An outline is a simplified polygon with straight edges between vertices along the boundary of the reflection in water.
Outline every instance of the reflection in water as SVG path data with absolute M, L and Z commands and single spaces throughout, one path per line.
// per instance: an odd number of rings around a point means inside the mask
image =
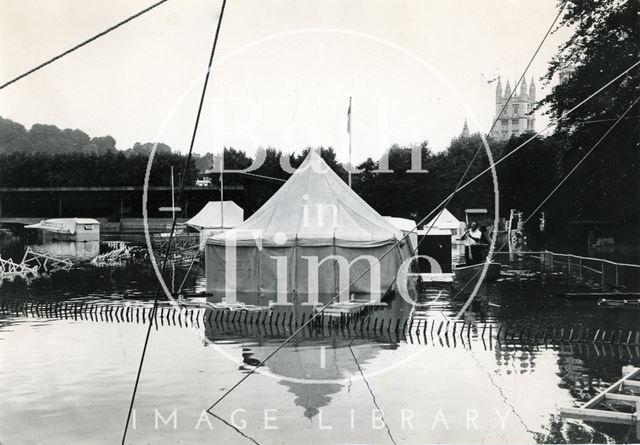
M 260 365 L 278 379 L 295 397 L 295 404 L 303 408 L 305 417 L 311 419 L 319 413 L 319 409 L 329 405 L 332 395 L 338 393 L 352 377 L 359 376 L 359 367 L 363 367 L 368 362 L 374 360 L 381 349 L 393 350 L 399 346 L 395 344 L 384 344 L 366 339 L 325 337 L 318 331 L 316 337 L 306 336 L 296 337 L 286 346 L 270 357 L 267 362 L 263 363 L 287 337 L 286 335 L 264 337 L 257 329 L 258 337 L 252 340 L 242 340 L 241 358 L 239 370 L 245 373 Z M 209 341 L 225 341 L 229 339 L 214 328 L 212 324 L 206 323 L 205 328 L 205 335 Z
M 318 443 L 357 442 L 378 443 L 389 440 L 384 431 L 372 430 L 369 419 L 354 431 L 338 421 L 352 410 L 370 413 L 375 406 L 360 376 L 358 365 L 368 374 L 402 361 L 420 351 L 420 355 L 389 371 L 368 380 L 393 434 L 408 443 L 467 443 L 480 436 L 493 443 L 557 442 L 623 442 L 628 431 L 620 426 L 566 421 L 555 416 L 559 407 L 582 402 L 619 378 L 621 365 L 640 364 L 638 346 L 622 344 L 543 341 L 544 329 L 549 339 L 555 330 L 586 332 L 605 327 L 608 332 L 639 330 L 640 311 L 599 310 L 594 302 L 565 300 L 556 296 L 574 286 L 550 276 L 546 282 L 539 279 L 495 282 L 483 290 L 484 301 L 464 318 L 469 329 L 462 337 L 437 335 L 438 326 L 455 313 L 467 296 L 447 284 L 424 283 L 416 308 L 396 298 L 389 307 L 374 311 L 365 334 L 354 335 L 354 326 L 306 330 L 263 365 L 276 379 L 256 373 L 221 406 L 220 417 L 229 423 L 229 413 L 238 407 L 246 408 L 247 429 L 242 431 L 262 443 L 277 443 L 285 430 L 291 442 L 314 441 Z M 0 300 L 29 302 L 29 310 L 0 310 L 0 390 L 6 403 L 0 410 L 0 435 L 6 443 L 42 442 L 42 438 L 55 437 L 58 443 L 111 443 L 118 442 L 145 331 L 143 317 L 121 308 L 146 307 L 158 281 L 148 263 L 115 270 L 94 269 L 86 266 L 33 281 L 30 287 L 20 282 L 4 283 Z M 165 317 L 153 332 L 137 402 L 138 428 L 131 436 L 135 443 L 216 442 L 230 443 L 245 439 L 230 427 L 216 423 L 213 431 L 193 429 L 201 410 L 269 356 L 296 327 L 205 321 L 205 315 L 174 322 Z M 465 430 L 464 413 L 467 408 L 478 409 L 482 418 L 496 419 L 494 409 L 511 412 L 505 431 L 497 424 L 481 423 L 479 432 Z M 196 411 L 194 422 L 181 419 L 177 429 L 153 429 L 153 409 L 160 408 L 166 417 L 175 408 Z M 109 306 L 111 310 L 61 316 L 43 309 L 43 301 L 64 304 L 82 302 Z M 272 406 L 284 412 L 279 433 L 263 430 L 263 408 Z M 82 257 L 96 247 L 42 246 L 51 255 Z M 485 322 L 509 327 L 508 339 L 499 341 L 481 333 Z M 24 245 L 0 243 L 2 257 L 22 258 Z M 415 412 L 415 430 L 403 429 L 399 414 L 406 408 Z M 186 287 L 192 290 L 204 282 L 204 270 L 195 265 Z M 450 429 L 429 429 L 439 408 L 448 419 Z M 395 332 L 395 324 L 413 315 L 417 321 L 410 332 Z M 329 431 L 318 431 L 319 414 L 337 427 Z M 199 328 L 210 342 L 203 345 L 190 329 Z M 176 281 L 181 282 L 186 270 L 176 268 Z M 416 324 L 428 322 L 428 328 L 416 333 Z M 521 332 L 539 332 L 522 340 Z M 287 309 L 309 314 L 296 305 Z M 356 361 L 348 346 L 351 342 Z
M 90 260 L 99 254 L 100 254 L 100 241 L 75 242 L 73 241 L 51 241 L 53 242 L 30 246 L 34 251 L 58 258 L 67 258 L 78 261 Z

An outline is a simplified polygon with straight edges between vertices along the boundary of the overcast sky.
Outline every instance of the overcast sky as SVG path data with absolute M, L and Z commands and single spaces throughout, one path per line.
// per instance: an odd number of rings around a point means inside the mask
M 353 161 L 378 155 L 393 142 L 403 144 L 428 140 L 433 150 L 442 150 L 460 131 L 466 117 L 471 130 L 488 131 L 495 113 L 493 77 L 516 81 L 558 11 L 554 0 L 228 0 L 212 77 L 195 149 L 196 153 L 219 152 L 223 145 L 244 149 L 252 154 L 258 146 L 274 146 L 290 152 L 311 145 L 333 146 L 346 161 L 349 141 L 346 133 L 348 98 L 353 96 Z M 0 91 L 0 115 L 25 124 L 46 123 L 65 128 L 79 128 L 93 136 L 112 135 L 122 150 L 136 142 L 161 141 L 180 151 L 187 151 L 221 0 L 171 0 L 156 9 L 44 69 Z M 152 3 L 154 0 L 0 0 L 0 82 L 6 81 Z M 538 78 L 544 74 L 548 61 L 568 34 L 564 32 L 549 37 L 526 79 L 535 78 L 539 97 L 546 92 Z M 537 130 L 549 122 L 539 113 Z

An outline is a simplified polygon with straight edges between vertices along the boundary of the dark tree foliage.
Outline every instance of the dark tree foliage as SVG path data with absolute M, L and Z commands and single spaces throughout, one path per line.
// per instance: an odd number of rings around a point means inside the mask
M 371 205 L 384 215 L 415 218 L 423 213 L 426 208 L 435 204 L 433 199 L 431 163 L 433 155 L 426 141 L 418 145 L 412 146 L 400 146 L 396 144 L 392 145 L 385 155 L 388 168 L 393 172 L 384 172 L 384 163 L 370 159 L 356 167 L 363 171 L 354 178 L 354 189 Z M 420 157 L 420 165 L 412 166 L 412 155 L 414 150 L 418 150 Z M 425 171 L 419 172 L 409 172 L 413 169 Z
M 460 180 L 464 178 L 460 184 L 462 188 L 465 183 L 474 178 L 490 166 L 489 158 L 480 135 L 474 134 L 468 137 L 460 137 L 453 139 L 446 152 L 439 154 L 434 165 L 434 170 L 438 171 L 439 176 L 435 188 L 440 202 L 455 190 Z M 487 172 L 481 176 L 469 185 L 463 188 L 451 199 L 449 208 L 460 216 L 464 214 L 464 208 L 486 208 L 491 212 L 494 207 L 495 197 L 494 183 L 491 173 Z M 501 155 L 500 144 L 493 144 L 489 147 L 495 162 Z M 498 175 L 498 186 L 500 180 Z
M 320 156 L 328 165 L 335 172 L 342 178 L 346 180 L 348 175 L 347 171 L 337 160 L 337 154 L 332 147 L 308 147 L 302 150 L 302 152 L 298 154 L 293 154 L 289 156 L 290 160 L 290 164 L 293 168 L 297 168 L 300 166 L 311 150 L 316 150 L 320 155 Z
M 281 168 L 280 159 L 283 155 L 282 151 L 276 149 L 272 147 L 265 148 L 259 148 L 256 154 L 256 159 L 262 159 L 263 161 L 258 169 L 255 170 L 251 173 L 259 174 L 265 176 L 283 179 L 287 179 L 290 175 Z
M 50 154 L 69 153 L 91 153 L 102 154 L 116 151 L 116 140 L 110 136 L 96 137 L 92 138 L 83 131 L 76 129 L 61 129 L 53 125 L 35 124 L 28 130 L 22 125 L 5 118 L 0 117 L 0 154 L 13 153 L 46 153 Z
M 124 151 L 125 156 L 150 156 L 151 152 L 153 151 L 154 143 L 149 142 L 143 143 L 136 142 L 133 147 L 129 149 Z M 155 152 L 154 156 L 161 154 L 168 154 L 172 152 L 171 147 L 163 143 L 157 143 L 155 146 Z
M 226 148 L 225 146 L 224 153 L 224 170 L 244 170 L 251 166 L 253 160 L 242 150 L 238 150 L 232 147 Z M 220 153 L 215 154 L 207 153 L 206 158 L 211 160 L 211 162 L 203 171 L 209 170 L 220 171 L 221 167 L 221 162 L 220 164 L 221 157 Z
M 536 231 L 541 211 L 545 211 L 547 217 L 550 212 L 557 216 L 564 205 L 558 199 L 550 199 L 536 214 L 532 214 L 559 182 L 559 159 L 563 142 L 554 136 L 544 137 L 539 137 L 530 141 L 522 148 L 497 166 L 498 183 L 500 192 L 500 199 L 501 215 L 508 216 L 510 209 L 521 210 L 526 218 L 530 218 L 529 230 Z M 531 138 L 532 133 L 527 133 L 517 137 L 513 137 L 504 143 L 495 145 L 500 156 L 507 156 Z
M 636 0 L 569 0 L 561 25 L 573 29 L 573 34 L 550 64 L 546 76 L 547 82 L 560 73 L 570 73 L 566 80 L 555 87 L 549 95 L 542 100 L 541 105 L 548 105 L 552 117 L 558 119 L 567 111 L 635 63 L 640 56 L 640 2 Z M 565 220 L 595 219 L 623 223 L 634 223 L 638 221 L 640 203 L 640 106 L 636 105 L 590 156 L 576 171 L 554 198 L 564 203 L 558 218 Z M 561 121 L 556 138 L 561 145 L 558 167 L 561 178 L 567 174 L 625 110 L 640 96 L 640 67 L 636 67 L 621 79 Z
M 0 186 L 11 187 L 114 186 L 143 186 L 149 158 L 144 155 L 134 155 L 126 156 L 123 152 L 109 152 L 103 154 L 87 153 L 68 153 L 56 154 L 34 153 L 13 153 L 0 155 Z M 171 166 L 174 167 L 176 178 L 182 173 L 186 157 L 178 154 L 162 153 L 155 155 L 150 174 L 149 185 L 169 185 Z M 195 184 L 196 174 L 195 164 L 193 160 L 187 172 L 186 185 Z

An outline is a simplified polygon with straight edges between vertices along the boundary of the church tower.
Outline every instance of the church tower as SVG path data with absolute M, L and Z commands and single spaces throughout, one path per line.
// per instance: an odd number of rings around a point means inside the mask
M 504 140 L 508 139 L 512 136 L 516 136 L 531 131 L 535 131 L 535 118 L 533 111 L 536 100 L 536 91 L 533 77 L 528 85 L 524 78 L 518 91 L 513 91 L 513 96 L 510 83 L 508 80 L 503 95 L 501 79 L 499 77 L 496 89 L 496 97 L 495 101 L 496 105 L 495 120 L 499 115 L 509 99 L 508 105 L 500 117 L 490 135 L 498 140 Z
M 470 136 L 469 128 L 468 127 L 467 121 L 466 117 L 464 123 L 463 128 L 461 133 L 461 137 L 465 138 Z

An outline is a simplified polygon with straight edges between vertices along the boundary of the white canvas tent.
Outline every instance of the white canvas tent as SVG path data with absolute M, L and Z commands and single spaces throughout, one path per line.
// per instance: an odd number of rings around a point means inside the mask
M 424 231 L 422 234 L 434 235 L 443 234 L 447 232 L 451 234 L 451 239 L 452 245 L 460 244 L 461 243 L 459 239 L 464 232 L 465 224 L 454 216 L 446 207 L 443 211 L 426 224 L 423 227 Z
M 185 223 L 186 225 L 197 229 L 200 233 L 200 248 L 203 249 L 207 238 L 223 231 L 237 226 L 244 221 L 244 210 L 233 201 L 217 201 L 209 201 L 197 214 Z M 224 227 L 221 226 L 224 222 Z
M 411 244 L 410 247 L 412 252 L 417 249 L 418 243 L 418 233 L 416 229 L 416 222 L 413 220 L 405 218 L 386 216 L 383 217 L 390 222 L 393 226 L 402 232 L 402 234 L 408 238 Z
M 235 302 L 236 293 L 277 294 L 278 302 L 285 302 L 289 293 L 304 294 L 310 303 L 316 303 L 319 295 L 327 294 L 333 297 L 340 292 L 340 301 L 348 300 L 351 293 L 373 295 L 384 293 L 393 282 L 400 265 L 411 253 L 405 241 L 394 246 L 403 235 L 355 193 L 333 172 L 317 153 L 312 150 L 301 166 L 275 194 L 253 215 L 235 228 L 207 239 L 206 258 L 207 292 L 224 293 L 228 301 Z M 362 273 L 361 278 L 349 286 Z M 374 263 L 370 271 L 364 272 Z M 388 251 L 387 255 L 377 262 Z
M 199 230 L 204 229 L 224 229 L 236 227 L 244 221 L 244 210 L 233 201 L 223 201 L 222 204 L 218 201 L 209 201 L 197 214 L 184 224 L 195 228 Z M 224 215 L 224 228 L 222 226 L 222 215 Z
M 445 208 L 442 213 L 438 215 L 426 224 L 424 226 L 425 229 L 428 229 L 432 227 L 435 229 L 453 230 L 454 228 L 456 231 L 462 226 L 462 222 L 455 217 L 449 210 Z

